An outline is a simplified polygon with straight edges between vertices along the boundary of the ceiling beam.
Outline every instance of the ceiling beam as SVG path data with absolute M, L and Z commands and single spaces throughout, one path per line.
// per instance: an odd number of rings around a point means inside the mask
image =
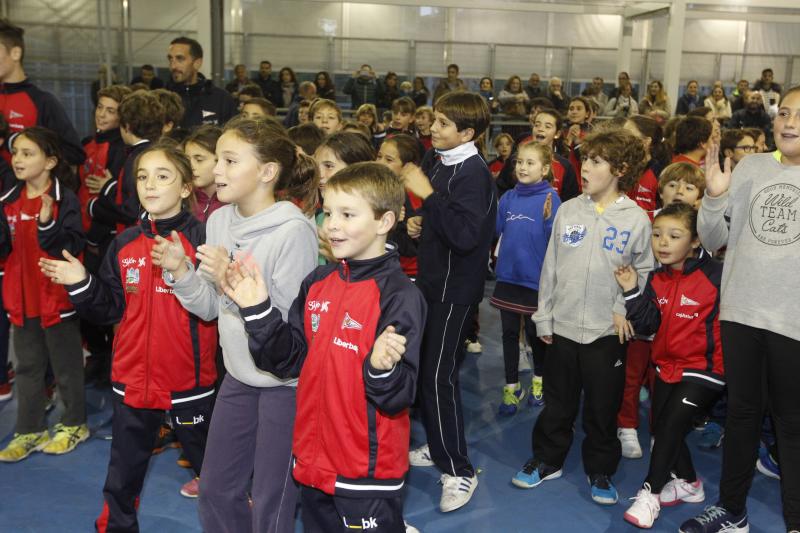
M 727 20 L 754 22 L 785 23 L 800 23 L 800 14 L 788 14 L 743 12 L 704 10 L 691 9 L 693 10 L 687 10 L 686 19 Z
M 582 3 L 570 4 L 516 1 L 512 0 L 348 0 L 348 4 L 368 4 L 448 8 L 488 10 L 495 11 L 557 13 L 584 15 L 604 14 L 609 15 L 623 15 L 625 9 L 616 3 L 602 4 L 586 4 Z M 315 2 L 328 3 L 342 3 L 341 0 L 310 0 Z

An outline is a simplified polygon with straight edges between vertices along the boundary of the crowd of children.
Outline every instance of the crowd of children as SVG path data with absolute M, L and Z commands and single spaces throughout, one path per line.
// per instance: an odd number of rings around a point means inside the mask
M 717 109 L 699 107 L 666 125 L 628 109 L 613 120 L 598 122 L 594 103 L 582 96 L 569 99 L 566 115 L 531 98 L 530 130 L 487 139 L 491 107 L 480 94 L 451 89 L 426 108 L 396 90 L 386 122 L 371 103 L 361 104 L 350 122 L 333 99 L 317 98 L 296 110 L 299 123 L 288 130 L 273 117 L 275 107 L 255 96 L 229 121 L 227 102 L 207 125 L 196 121 L 197 98 L 220 99 L 198 72 L 203 50 L 190 38 L 171 42 L 172 86 L 152 91 L 113 85 L 97 92 L 95 134 L 80 143 L 55 97 L 32 86 L 22 71 L 23 32 L 0 19 L 0 47 L 13 64 L 0 74 L 0 91 L 41 110 L 37 123 L 4 125 L 0 227 L 3 303 L 14 336 L 17 413 L 13 437 L 0 452 L 0 462 L 19 462 L 33 453 L 66 454 L 88 438 L 84 382 L 110 385 L 113 408 L 112 442 L 97 531 L 138 531 L 137 509 L 150 457 L 170 426 L 193 473 L 180 494 L 199 498 L 199 515 L 204 531 L 293 531 L 298 501 L 305 531 L 414 531 L 403 519 L 403 495 L 408 466 L 435 466 L 441 473 L 440 511 L 452 512 L 468 504 L 478 486 L 478 471 L 468 453 L 459 374 L 467 352 L 477 344 L 476 315 L 490 273 L 496 278 L 489 303 L 499 311 L 505 379 L 496 411 L 510 417 L 526 405 L 540 410 L 532 431 L 531 453 L 510 483 L 527 490 L 562 476 L 582 398 L 582 463 L 593 502 L 613 506 L 619 498 L 613 479 L 621 459 L 643 457 L 638 435 L 640 390 L 650 395 L 651 465 L 624 519 L 640 528 L 651 528 L 665 506 L 706 500 L 685 437 L 724 394 L 728 396 L 719 501 L 680 527 L 683 533 L 749 532 L 746 502 L 755 464 L 780 476 L 786 531 L 800 529 L 800 415 L 792 393 L 800 339 L 796 316 L 800 186 L 800 87 L 787 90 L 778 105 L 773 128 L 776 152 L 763 153 L 764 131 L 719 128 Z M 65 407 L 60 422 L 47 429 L 45 389 L 54 382 Z M 766 407 L 775 430 L 776 446 L 758 453 Z M 418 408 L 426 440 L 411 448 L 410 416 Z M 532 378 L 521 383 L 519 356 L 532 353 Z M 506 101 L 523 102 L 521 80 L 510 80 Z M 3 360 L 0 402 L 13 395 Z M 8 325 L 0 322 L 0 343 L 7 347 Z

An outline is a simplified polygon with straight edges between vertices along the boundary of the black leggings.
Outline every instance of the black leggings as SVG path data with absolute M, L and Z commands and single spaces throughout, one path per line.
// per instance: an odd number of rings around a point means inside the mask
M 762 428 L 762 419 L 768 405 L 772 415 L 780 457 L 783 512 L 787 530 L 800 529 L 800 402 L 797 397 L 798 381 L 800 374 L 800 341 L 773 332 L 723 320 L 720 324 L 728 389 L 728 404 L 723 451 L 723 464 L 720 485 L 720 501 L 728 511 L 738 514 L 745 510 L 747 496 L 752 482 Z
M 689 450 L 685 442 L 685 437 L 691 429 L 693 420 L 696 416 L 705 414 L 719 397 L 722 392 L 695 382 L 665 383 L 657 374 L 654 385 L 652 408 L 655 444 L 653 448 L 646 482 L 650 484 L 651 492 L 655 494 L 660 493 L 665 484 L 669 481 L 670 473 L 674 472 L 677 477 L 693 483 L 697 479 Z
M 544 369 L 545 345 L 536 335 L 536 329 L 530 315 L 525 315 L 505 310 L 500 310 L 501 318 L 503 352 L 506 384 L 515 384 L 519 382 L 519 364 L 520 354 L 519 350 L 520 330 L 520 317 L 523 318 L 526 338 L 533 352 L 534 374 L 538 376 L 542 376 Z

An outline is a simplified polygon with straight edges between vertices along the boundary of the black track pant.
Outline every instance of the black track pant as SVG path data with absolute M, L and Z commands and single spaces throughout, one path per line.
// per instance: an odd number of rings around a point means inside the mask
M 102 512 L 96 523 L 96 529 L 101 533 L 110 532 L 139 532 L 136 510 L 155 441 L 164 418 L 164 410 L 134 408 L 124 404 L 119 396 L 114 394 L 114 402 L 111 451 L 107 475 L 103 491 L 104 503 Z M 208 423 L 214 401 L 210 398 L 202 403 L 174 407 L 170 412 L 175 431 L 182 445 L 184 453 L 189 460 L 196 475 L 200 475 L 208 430 Z
M 724 321 L 720 323 L 728 392 L 728 405 L 723 452 L 723 465 L 720 486 L 720 500 L 725 509 L 738 514 L 745 509 L 747 496 L 752 482 L 762 426 L 762 419 L 768 405 L 772 415 L 780 458 L 783 512 L 787 530 L 800 529 L 800 402 L 798 398 L 798 377 L 800 373 L 800 341 L 771 332 L 737 323 Z
M 543 372 L 546 345 L 536 336 L 536 329 L 530 315 L 523 315 L 511 311 L 501 310 L 502 342 L 506 384 L 515 384 L 519 382 L 519 365 L 520 353 L 519 349 L 520 327 L 520 318 L 524 319 L 524 329 L 526 338 L 533 352 L 533 370 L 535 375 L 541 376 Z
M 652 405 L 655 443 L 652 451 L 649 469 L 646 481 L 650 484 L 652 493 L 658 494 L 669 480 L 671 471 L 679 478 L 692 482 L 696 481 L 696 475 L 689 450 L 685 442 L 685 437 L 692 428 L 694 417 L 705 415 L 721 395 L 721 391 L 695 382 L 666 383 L 657 375 L 655 380 Z
M 616 419 L 621 403 L 625 379 L 625 366 L 626 348 L 615 335 L 602 337 L 589 344 L 580 344 L 555 334 L 546 356 L 543 380 L 545 405 L 536 422 L 533 432 L 533 445 L 534 457 L 547 464 L 558 468 L 562 467 L 573 439 L 573 425 L 577 416 L 582 390 L 584 394 L 582 425 L 586 435 L 582 447 L 583 468 L 587 474 L 615 474 L 621 455 L 621 446 L 616 434 Z
M 467 455 L 460 390 L 459 371 L 465 355 L 465 341 L 472 312 L 470 306 L 432 302 L 428 302 L 428 314 L 422 343 L 419 376 L 419 398 L 431 456 L 437 467 L 445 473 L 456 476 L 474 476 L 474 469 Z
M 304 533 L 327 533 L 361 531 L 369 533 L 405 533 L 405 528 L 402 514 L 403 506 L 402 496 L 387 498 L 351 498 L 339 496 L 332 496 L 311 487 L 301 486 L 301 512 Z

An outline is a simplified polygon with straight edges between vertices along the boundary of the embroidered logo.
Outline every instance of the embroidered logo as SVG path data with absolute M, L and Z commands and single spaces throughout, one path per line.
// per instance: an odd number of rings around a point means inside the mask
M 345 341 L 337 337 L 334 337 L 333 342 L 334 345 L 353 351 L 356 355 L 360 351 L 357 345 L 350 342 Z
M 681 297 L 680 305 L 683 306 L 698 306 L 700 305 L 697 301 L 693 300 L 682 294 Z
M 562 238 L 562 242 L 567 245 L 573 247 L 579 247 L 587 234 L 586 226 L 582 224 L 575 224 L 573 225 L 565 225 L 565 229 Z
M 210 116 L 215 115 L 216 115 L 216 112 L 214 111 L 202 110 L 202 118 L 204 119 Z
M 330 301 L 321 301 L 312 300 L 307 303 L 307 309 L 310 311 L 318 311 L 322 313 L 328 312 L 329 308 Z
M 667 305 L 669 300 L 665 297 L 661 297 L 659 298 L 658 299 L 658 304 L 662 306 Z
M 348 329 L 362 330 L 362 325 L 350 317 L 349 313 L 346 312 L 343 321 L 341 325 L 341 330 Z
M 10 110 L 9 113 L 8 119 L 12 119 L 11 120 L 19 118 L 24 118 L 24 115 L 14 110 Z
M 140 281 L 140 272 L 138 268 L 127 268 L 125 278 L 125 288 L 126 292 L 133 293 L 138 292 L 138 285 Z
M 316 333 L 318 331 L 320 323 L 320 315 L 312 312 L 311 317 L 311 324 L 312 332 Z
M 642 186 L 643 185 L 638 185 L 638 191 L 636 192 L 647 193 L 652 193 L 652 191 L 651 190 L 647 188 Z

